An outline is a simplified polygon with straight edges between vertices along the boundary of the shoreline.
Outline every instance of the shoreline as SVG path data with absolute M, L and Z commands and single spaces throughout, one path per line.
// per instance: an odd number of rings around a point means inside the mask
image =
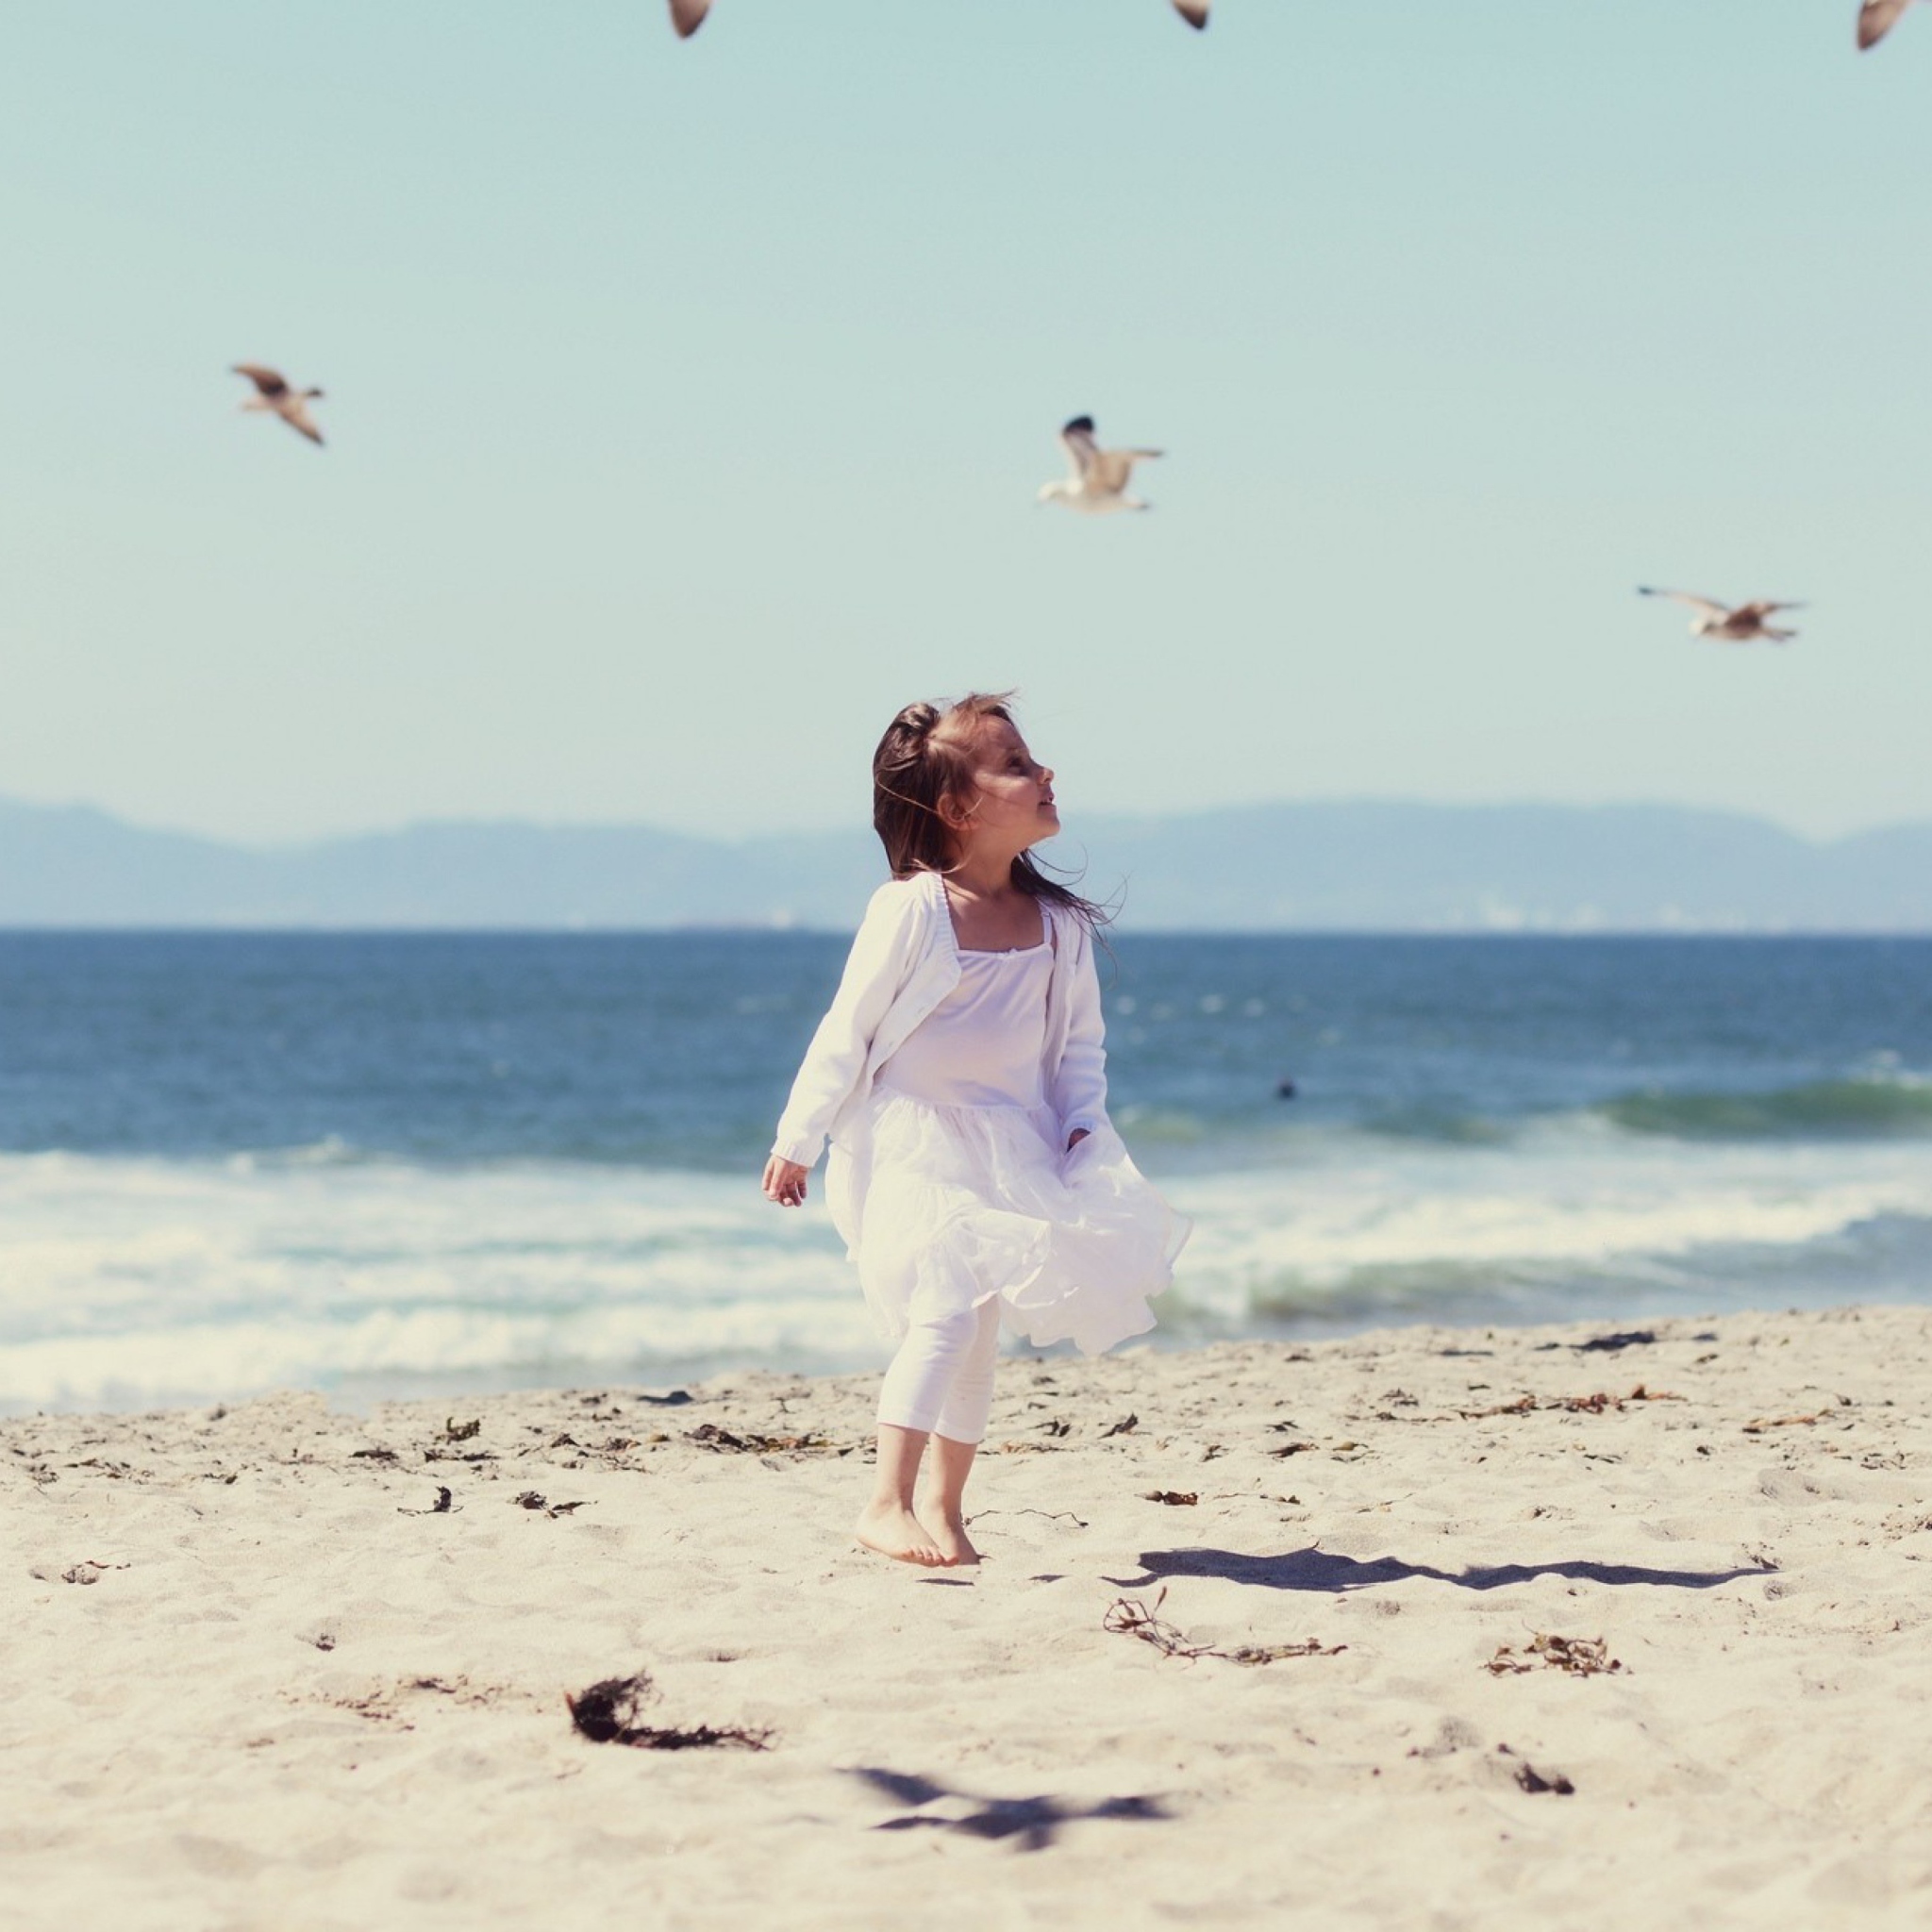
M 1322 1921 L 1458 1926 L 1775 1918 L 1916 1924 L 1932 1906 L 1932 1835 L 1916 1763 L 1932 1700 L 1920 1682 L 1932 1534 L 1932 1309 L 1871 1307 L 1515 1328 L 1399 1327 L 1337 1339 L 1005 1361 L 968 1514 L 987 1561 L 977 1572 L 915 1572 L 852 1548 L 876 1376 L 738 1375 L 652 1397 L 610 1385 L 338 1409 L 300 1393 L 191 1411 L 0 1419 L 0 1489 L 17 1693 L 0 1723 L 11 1900 L 36 1924 L 82 1909 L 108 1924 L 175 1927 L 711 1924 L 729 1911 L 809 1926 Z M 773 1731 L 769 1748 L 623 1749 L 574 1730 L 564 1696 L 641 1670 L 656 1681 L 646 1725 Z M 1193 1657 L 1136 1635 L 1136 1608 Z

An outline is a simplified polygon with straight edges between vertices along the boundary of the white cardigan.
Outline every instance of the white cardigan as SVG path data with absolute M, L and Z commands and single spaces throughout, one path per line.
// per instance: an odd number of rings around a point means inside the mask
M 960 980 L 958 947 L 941 875 L 925 871 L 878 888 L 855 940 L 837 993 L 809 1045 L 778 1125 L 773 1152 L 808 1169 L 815 1163 L 828 1138 L 840 1151 L 856 1156 L 862 1146 L 869 1097 L 878 1070 Z M 1040 905 L 1054 953 L 1042 1058 L 1043 1091 L 1060 1126 L 1060 1148 L 1076 1129 L 1093 1133 L 1107 1124 L 1104 1032 L 1090 928 L 1078 915 L 1043 900 Z

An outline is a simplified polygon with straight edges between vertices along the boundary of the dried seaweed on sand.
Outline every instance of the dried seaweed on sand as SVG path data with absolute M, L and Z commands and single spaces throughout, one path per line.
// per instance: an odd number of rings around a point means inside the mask
M 641 1749 L 672 1750 L 733 1745 L 756 1751 L 768 1750 L 773 1733 L 769 1728 L 701 1724 L 688 1727 L 659 1727 L 637 1722 L 658 1694 L 648 1673 L 641 1671 L 628 1677 L 601 1680 L 566 1700 L 575 1728 L 591 1741 L 616 1743 Z
M 1540 1657 L 1542 1664 L 1577 1676 L 1615 1674 L 1624 1670 L 1620 1660 L 1607 1657 L 1607 1641 L 1538 1633 L 1520 1655 L 1505 1644 L 1484 1667 L 1491 1674 L 1524 1674 L 1538 1668 L 1530 1659 Z
M 74 1585 L 90 1586 L 96 1584 L 102 1575 L 110 1571 L 126 1570 L 132 1566 L 125 1562 L 115 1563 L 93 1559 L 83 1559 L 61 1573 L 61 1581 Z
M 687 1434 L 686 1440 L 718 1452 L 766 1454 L 776 1452 L 819 1449 L 831 1446 L 826 1439 L 813 1432 L 783 1436 L 770 1436 L 749 1431 L 740 1434 L 707 1422 Z
M 1230 1649 L 1189 1642 L 1181 1630 L 1158 1615 L 1167 1592 L 1163 1587 L 1151 1608 L 1141 1599 L 1119 1598 L 1109 1607 L 1103 1619 L 1103 1628 L 1111 1633 L 1131 1635 L 1153 1645 L 1164 1656 L 1191 1659 L 1208 1656 L 1252 1666 L 1264 1664 L 1289 1657 L 1339 1655 L 1346 1646 L 1324 1646 L 1317 1640 L 1272 1645 L 1242 1645 Z
M 1589 1395 L 1541 1399 L 1528 1392 L 1509 1403 L 1474 1410 L 1458 1410 L 1461 1420 L 1472 1420 L 1508 1415 L 1524 1415 L 1540 1409 L 1577 1413 L 1601 1414 L 1624 1409 L 1627 1404 L 1684 1400 L 1684 1396 L 1669 1391 L 1651 1391 L 1642 1384 L 1639 1384 L 1625 1396 L 1617 1396 L 1606 1391 L 1596 1391 Z
M 533 1490 L 521 1492 L 512 1499 L 513 1505 L 531 1511 L 541 1511 L 553 1518 L 567 1515 L 588 1505 L 585 1499 L 551 1504 L 541 1492 Z

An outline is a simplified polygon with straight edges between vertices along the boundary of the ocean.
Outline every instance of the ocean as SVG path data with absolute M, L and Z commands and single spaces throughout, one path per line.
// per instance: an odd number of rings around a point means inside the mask
M 0 934 L 0 1409 L 160 1407 L 306 1386 L 343 1403 L 528 1385 L 664 1384 L 756 1366 L 801 1373 L 876 1364 L 883 1355 L 819 1198 L 796 1213 L 766 1205 L 756 1184 L 791 1072 L 838 976 L 845 941 L 832 936 L 739 932 L 639 935 Z M 1410 1321 L 1482 1324 L 1932 1300 L 1932 940 L 1215 936 L 1114 934 L 1105 971 L 1113 1116 L 1143 1167 L 1196 1224 L 1157 1341 L 1311 1336 Z

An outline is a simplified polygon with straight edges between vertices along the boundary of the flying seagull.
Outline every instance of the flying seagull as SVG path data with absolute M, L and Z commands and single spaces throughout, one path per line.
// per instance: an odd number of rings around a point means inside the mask
M 1912 0 L 1863 0 L 1857 22 L 1857 44 L 1860 50 L 1866 50 L 1876 44 L 1896 23 L 1910 4 Z
M 1697 613 L 1690 627 L 1692 635 L 1728 642 L 1748 642 L 1761 640 L 1782 643 L 1798 635 L 1794 629 L 1774 627 L 1767 620 L 1777 611 L 1805 608 L 1799 603 L 1757 600 L 1732 608 L 1711 599 L 1680 591 L 1640 587 L 1640 594 L 1667 597 L 1687 605 Z
M 1150 449 L 1105 450 L 1097 445 L 1093 418 L 1082 414 L 1067 422 L 1060 434 L 1069 458 L 1070 476 L 1042 486 L 1037 494 L 1041 502 L 1057 500 L 1080 512 L 1097 515 L 1124 508 L 1145 510 L 1152 506 L 1125 492 L 1134 463 L 1140 460 L 1161 457 L 1162 451 Z
M 680 38 L 690 38 L 703 25 L 712 0 L 669 0 L 671 18 L 675 31 Z M 1175 10 L 1195 30 L 1205 29 L 1208 25 L 1210 0 L 1173 0 Z
M 254 383 L 258 393 L 241 405 L 244 410 L 272 412 L 307 438 L 320 446 L 325 441 L 305 406 L 308 400 L 323 398 L 324 391 L 314 388 L 296 392 L 278 371 L 263 365 L 241 364 L 232 366 L 232 372 L 246 376 Z

